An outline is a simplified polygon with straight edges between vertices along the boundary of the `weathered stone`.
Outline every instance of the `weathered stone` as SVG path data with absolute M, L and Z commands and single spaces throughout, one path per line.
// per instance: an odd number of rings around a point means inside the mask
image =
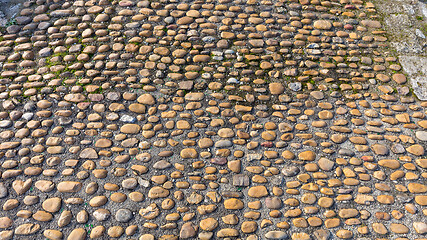
M 27 223 L 25 224 L 19 225 L 15 230 L 15 234 L 18 235 L 31 235 L 37 232 L 41 229 L 41 226 L 38 224 Z
M 80 152 L 79 157 L 83 159 L 98 159 L 98 153 L 92 148 L 88 148 L 84 149 Z
M 197 226 L 193 225 L 193 223 L 187 222 L 186 224 L 185 222 L 181 228 L 180 233 L 180 238 L 185 239 L 191 238 L 195 236 L 197 233 Z
M 155 199 L 156 198 L 163 198 L 168 196 L 170 191 L 162 187 L 156 186 L 152 188 L 151 188 L 148 193 L 148 197 L 151 198 Z

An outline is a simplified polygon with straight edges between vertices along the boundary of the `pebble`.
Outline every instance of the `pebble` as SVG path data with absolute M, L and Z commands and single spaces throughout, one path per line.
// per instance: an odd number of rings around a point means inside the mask
M 37 232 L 41 229 L 41 226 L 39 224 L 27 223 L 17 226 L 17 227 L 14 232 L 16 236 L 17 235 L 31 235 Z
M 328 21 L 326 20 L 318 20 L 313 23 L 314 28 L 322 30 L 328 30 L 332 28 L 332 24 Z
M 86 231 L 82 228 L 77 228 L 73 230 L 72 230 L 70 234 L 68 235 L 67 240 L 82 240 L 86 238 Z
M 42 206 L 45 211 L 52 213 L 58 212 L 59 211 L 61 207 L 62 199 L 58 197 L 54 197 L 56 198 L 50 198 L 43 201 Z
M 251 187 L 248 191 L 248 196 L 255 198 L 260 198 L 268 195 L 268 194 L 267 190 L 265 186 L 254 186 L 256 187 Z
M 281 231 L 270 231 L 265 234 L 265 238 L 270 239 L 280 240 L 281 239 L 288 239 L 288 235 L 285 232 Z
M 132 212 L 128 209 L 118 209 L 115 215 L 115 219 L 119 222 L 124 222 L 124 223 L 128 222 L 132 219 L 133 215 Z
M 219 225 L 217 220 L 213 218 L 207 218 L 200 221 L 200 228 L 205 231 L 212 231 L 218 227 L 218 225 Z
M 302 84 L 298 82 L 293 82 L 295 83 L 289 83 L 288 87 L 293 91 L 297 92 L 301 90 L 302 88 Z
M 427 233 L 427 224 L 423 222 L 414 222 L 413 225 L 413 227 L 418 234 L 423 234 Z
M 5 198 L 8 194 L 8 190 L 4 184 L 5 183 L 0 183 L 0 198 Z
M 195 236 L 196 236 L 197 232 L 197 226 L 195 226 L 191 223 L 187 222 L 186 224 L 185 222 L 181 228 L 180 233 L 180 238 L 185 239 L 191 238 Z

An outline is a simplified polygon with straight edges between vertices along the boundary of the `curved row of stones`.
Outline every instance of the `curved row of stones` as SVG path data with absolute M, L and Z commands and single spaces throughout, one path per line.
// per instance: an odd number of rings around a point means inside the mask
M 120 238 L 133 239 L 354 239 L 422 239 L 426 232 L 427 198 L 425 144 L 427 140 L 426 103 L 414 98 L 399 64 L 387 45 L 387 37 L 373 3 L 360 0 L 203 1 L 65 0 L 29 0 L 16 20 L 17 24 L 7 27 L 0 36 L 1 90 L 0 135 L 1 173 L 0 194 L 0 240 L 27 237 L 54 239 Z

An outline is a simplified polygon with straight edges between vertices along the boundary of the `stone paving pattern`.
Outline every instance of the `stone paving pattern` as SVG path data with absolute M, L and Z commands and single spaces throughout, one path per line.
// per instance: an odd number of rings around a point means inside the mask
M 0 201 L 0 239 L 169 239 L 292 239 L 296 240 L 349 239 L 426 239 L 427 227 L 427 159 L 425 153 L 427 137 L 426 102 L 419 101 L 408 86 L 405 74 L 390 48 L 382 22 L 372 2 L 359 0 L 216 0 L 154 0 L 148 1 L 126 0 L 29 0 L 14 24 L 3 30 L 0 39 L 1 84 L 0 141 L 1 164 Z

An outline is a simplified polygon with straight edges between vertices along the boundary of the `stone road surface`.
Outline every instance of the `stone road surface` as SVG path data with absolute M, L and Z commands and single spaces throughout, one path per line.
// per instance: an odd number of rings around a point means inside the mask
M 24 6 L 13 25 L 3 29 L 0 38 L 0 239 L 165 239 L 272 239 L 315 240 L 336 239 L 421 240 L 427 238 L 427 165 L 426 149 L 427 134 L 426 103 L 417 99 L 399 62 L 384 25 L 384 16 L 377 11 L 374 2 L 359 0 L 140 0 L 29 0 Z

